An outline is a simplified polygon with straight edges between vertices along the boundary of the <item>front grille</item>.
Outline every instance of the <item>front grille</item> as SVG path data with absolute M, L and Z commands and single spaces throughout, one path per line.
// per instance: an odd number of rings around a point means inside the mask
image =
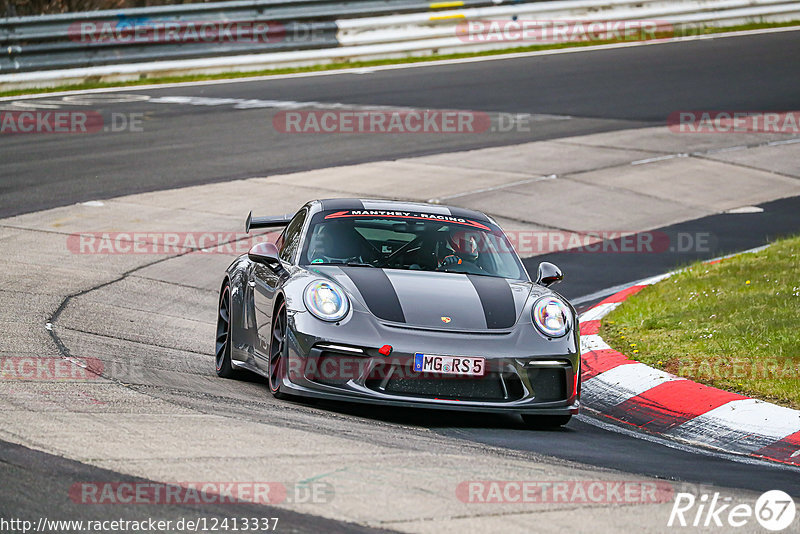
M 566 368 L 528 368 L 526 372 L 535 400 L 541 402 L 567 400 Z
M 506 373 L 490 372 L 481 377 L 447 376 L 431 376 L 415 372 L 411 367 L 401 366 L 393 366 L 390 372 L 381 371 L 372 375 L 364 384 L 369 388 L 382 393 L 428 398 L 455 399 L 469 401 L 508 401 L 517 400 L 523 396 L 523 387 L 518 377 L 512 373 Z
M 386 385 L 385 392 L 390 393 L 443 398 L 453 398 L 467 400 L 506 400 L 498 375 L 491 373 L 479 379 L 419 378 L 408 378 L 390 379 Z

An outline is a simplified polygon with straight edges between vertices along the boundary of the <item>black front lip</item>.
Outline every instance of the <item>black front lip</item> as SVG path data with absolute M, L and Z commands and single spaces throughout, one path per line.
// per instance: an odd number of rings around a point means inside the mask
M 284 381 L 281 391 L 286 391 L 295 395 L 306 397 L 337 401 L 411 408 L 423 408 L 441 410 L 487 413 L 503 413 L 561 415 L 575 415 L 579 413 L 580 407 L 580 402 L 577 397 L 570 403 L 561 402 L 541 403 L 536 405 L 503 403 L 480 403 L 442 399 L 402 398 L 391 396 L 382 397 L 372 396 L 361 396 L 350 393 L 342 393 L 338 391 L 323 391 Z

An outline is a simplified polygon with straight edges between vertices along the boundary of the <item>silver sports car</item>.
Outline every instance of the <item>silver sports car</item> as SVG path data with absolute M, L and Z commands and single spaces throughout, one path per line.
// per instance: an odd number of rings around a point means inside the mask
M 503 231 L 488 215 L 456 207 L 380 200 L 330 199 L 310 201 L 294 215 L 247 218 L 246 229 L 284 227 L 276 242 L 260 242 L 230 265 L 221 284 L 216 337 L 216 369 L 219 377 L 233 377 L 246 370 L 266 377 L 273 396 L 291 395 L 401 406 L 473 411 L 518 413 L 530 427 L 561 426 L 579 411 L 580 361 L 578 323 L 574 307 L 548 287 L 563 278 L 557 266 L 542 262 L 533 283 Z

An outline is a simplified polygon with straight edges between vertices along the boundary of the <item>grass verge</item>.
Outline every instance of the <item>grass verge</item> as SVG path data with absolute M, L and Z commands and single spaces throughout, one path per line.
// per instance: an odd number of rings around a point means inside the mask
M 26 89 L 7 91 L 0 91 L 0 97 L 50 93 L 68 90 L 81 90 L 112 87 L 134 87 L 138 85 L 145 85 L 242 78 L 249 77 L 325 71 L 399 64 L 405 64 L 516 53 L 611 44 L 630 41 L 618 39 L 616 40 L 567 42 L 466 53 L 442 54 L 396 59 L 344 62 L 293 68 L 281 68 L 257 71 L 224 73 L 208 75 L 196 75 L 161 77 L 143 77 L 137 80 L 121 82 L 92 82 L 37 89 Z M 800 20 L 775 23 L 760 23 L 723 27 L 705 27 L 688 30 L 676 30 L 675 34 L 655 36 L 659 38 L 681 37 L 761 29 L 800 26 Z
M 795 408 L 800 408 L 800 236 L 777 241 L 765 251 L 737 256 L 713 265 L 699 263 L 632 296 L 603 320 L 600 334 L 613 348 L 635 360 L 702 383 Z

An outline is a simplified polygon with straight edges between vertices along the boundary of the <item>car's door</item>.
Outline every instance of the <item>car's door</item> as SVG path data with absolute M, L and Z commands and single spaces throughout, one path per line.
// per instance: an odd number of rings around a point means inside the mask
M 252 267 L 250 285 L 253 290 L 253 295 L 257 329 L 258 341 L 256 364 L 265 371 L 268 371 L 269 351 L 269 345 L 272 338 L 271 334 L 275 296 L 280 285 L 282 277 L 289 276 L 285 270 L 277 272 L 266 265 L 256 264 Z M 294 216 L 276 242 L 282 263 L 292 264 L 295 260 L 296 252 L 302 237 L 302 232 L 308 209 L 304 208 Z

